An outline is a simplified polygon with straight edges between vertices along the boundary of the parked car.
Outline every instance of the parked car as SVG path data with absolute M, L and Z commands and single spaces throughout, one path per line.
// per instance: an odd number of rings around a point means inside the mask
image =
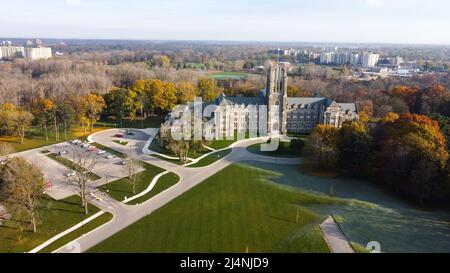
M 99 155 L 103 155 L 106 154 L 106 151 L 102 150 L 100 150 L 96 153 Z
M 115 155 L 110 154 L 108 154 L 106 155 L 105 156 L 106 159 L 111 159 L 115 158 Z
M 126 165 L 129 163 L 129 160 L 125 160 L 121 162 L 121 165 L 125 166 Z
M 118 138 L 122 138 L 125 136 L 122 134 L 117 134 L 115 135 L 114 136 L 114 137 Z
M 69 154 L 68 153 L 68 151 L 64 150 L 60 151 L 58 154 L 60 156 Z
M 90 146 L 88 149 L 89 152 L 96 152 L 97 151 L 97 147 L 93 146 Z
M 77 174 L 76 173 L 75 171 L 70 171 L 72 172 L 68 172 L 64 175 L 67 177 L 73 177 Z

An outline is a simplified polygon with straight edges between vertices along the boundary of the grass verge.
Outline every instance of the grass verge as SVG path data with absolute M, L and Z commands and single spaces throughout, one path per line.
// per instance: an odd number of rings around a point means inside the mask
M 102 186 L 98 188 L 100 190 L 108 194 L 108 195 L 116 200 L 121 202 L 125 200 L 125 198 L 129 198 L 135 195 L 140 193 L 148 188 L 154 177 L 163 172 L 164 170 L 155 166 L 146 163 L 142 163 L 145 169 L 146 170 L 138 174 L 136 186 L 136 193 L 133 193 L 133 189 L 132 185 L 129 181 L 128 177 L 123 178 Z
M 142 253 L 243 253 L 248 249 L 250 253 L 282 252 L 330 252 L 318 228 L 323 216 L 319 216 L 304 207 L 304 204 L 334 204 L 335 200 L 324 196 L 318 196 L 274 184 L 271 179 L 283 175 L 241 165 L 232 165 L 181 196 L 167 205 L 96 246 L 89 252 L 98 253 L 107 252 Z
M 227 156 L 231 153 L 232 149 L 228 149 L 223 151 L 217 152 L 206 157 L 201 160 L 195 164 L 188 166 L 190 168 L 196 168 L 205 167 L 210 165 Z
M 40 251 L 39 253 L 50 253 L 57 250 L 62 247 L 71 242 L 77 239 L 90 232 L 112 220 L 113 218 L 112 214 L 108 213 L 104 213 L 104 214 L 83 226 L 83 227 L 79 228 L 63 237 Z
M 161 177 L 153 189 L 147 194 L 128 203 L 130 205 L 137 205 L 145 202 L 175 185 L 180 181 L 180 177 L 177 175 L 173 173 L 169 173 Z
M 30 224 L 28 216 L 21 214 L 14 214 L 12 219 L 6 222 L 4 226 L 0 226 L 0 253 L 22 253 L 30 251 L 54 236 L 81 222 L 82 218 L 85 219 L 97 213 L 100 209 L 90 204 L 89 207 L 89 215 L 84 215 L 84 210 L 81 205 L 81 198 L 78 196 L 73 196 L 60 201 L 56 201 L 46 195 L 39 199 L 37 211 L 38 217 L 37 233 L 30 232 Z

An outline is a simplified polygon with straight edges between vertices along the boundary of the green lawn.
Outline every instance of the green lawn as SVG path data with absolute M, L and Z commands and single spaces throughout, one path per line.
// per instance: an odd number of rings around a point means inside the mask
M 220 73 L 215 73 L 208 76 L 212 78 L 213 78 L 217 80 L 243 80 L 247 78 L 249 74 L 240 72 L 218 72 Z
M 106 152 L 116 156 L 119 158 L 121 158 L 125 159 L 127 156 L 124 154 L 120 152 L 110 148 L 97 143 L 90 144 L 98 148 L 99 149 L 106 151 Z
M 83 227 L 79 228 L 63 237 L 40 251 L 39 253 L 50 253 L 59 249 L 60 248 L 95 229 L 110 221 L 113 217 L 112 214 L 108 213 L 104 213 L 104 214 L 83 226 Z
M 74 128 L 68 131 L 67 139 L 63 139 L 63 135 L 61 132 L 61 139 L 58 141 L 55 140 L 54 133 L 49 129 L 49 141 L 46 141 L 44 135 L 43 131 L 36 128 L 32 128 L 28 133 L 24 143 L 21 145 L 19 138 L 14 136 L 7 137 L 5 136 L 0 136 L 0 142 L 4 142 L 10 145 L 14 152 L 20 152 L 24 151 L 38 148 L 48 146 L 67 141 L 75 139 L 84 139 L 91 134 L 97 132 L 112 128 L 108 126 L 102 126 L 96 125 L 93 132 L 85 132 L 80 128 Z
M 269 181 L 283 174 L 266 171 L 241 165 L 232 165 L 181 196 L 164 207 L 122 231 L 90 250 L 94 253 L 110 252 L 129 253 L 190 253 L 195 252 L 218 253 L 243 253 L 248 248 L 251 253 L 272 252 L 329 252 L 318 226 L 324 217 L 317 215 L 303 206 L 314 204 L 332 204 L 338 201 L 332 198 L 309 194 L 290 188 L 282 187 Z M 298 212 L 300 217 L 296 222 Z
M 99 122 L 96 124 L 115 128 L 134 128 L 138 129 L 153 128 L 160 128 L 161 124 L 165 121 L 165 116 L 156 116 L 158 117 L 154 117 L 148 118 L 144 120 L 137 118 L 139 119 L 131 120 L 127 119 L 122 121 L 115 119 L 111 118 L 107 118 L 103 119 Z
M 261 149 L 261 144 L 256 144 L 249 147 L 247 149 L 249 152 L 261 155 L 272 157 L 273 157 L 296 158 L 301 156 L 297 153 L 292 149 L 291 150 L 290 143 L 288 142 L 280 142 L 280 143 L 279 147 L 277 151 L 269 152 L 262 152 Z
M 183 166 L 181 165 L 185 165 L 186 164 L 178 159 L 168 159 L 164 157 L 157 155 L 151 155 L 151 156 L 168 162 L 178 165 Z M 188 163 L 190 162 L 192 161 L 188 161 Z
M 42 197 L 39 202 L 38 213 L 38 232 L 34 233 L 30 231 L 30 225 L 28 217 L 23 215 L 15 215 L 12 220 L 6 222 L 5 226 L 0 227 L 0 253 L 21 253 L 29 251 L 43 243 L 47 240 L 58 234 L 79 223 L 82 219 L 86 219 L 99 211 L 99 209 L 92 205 L 89 205 L 90 215 L 83 215 L 84 210 L 81 206 L 80 197 L 74 196 L 57 202 L 49 197 Z M 26 229 L 22 232 L 19 232 L 20 225 Z M 19 235 L 22 235 L 21 242 L 19 242 Z
M 228 147 L 237 141 L 233 140 L 214 140 L 216 141 L 212 141 L 210 145 L 207 146 L 211 148 L 212 148 L 216 150 L 220 150 Z
M 147 194 L 128 203 L 130 205 L 137 205 L 149 200 L 155 196 L 161 193 L 175 185 L 179 182 L 180 178 L 179 176 L 173 173 L 168 173 L 160 178 L 158 182 L 152 190 Z
M 232 149 L 228 149 L 223 151 L 217 152 L 206 157 L 199 161 L 198 163 L 188 166 L 190 168 L 196 168 L 208 166 L 227 156 L 231 153 Z
M 110 196 L 118 201 L 124 201 L 125 197 L 129 198 L 135 195 L 133 193 L 133 189 L 131 184 L 127 176 L 126 178 L 120 179 L 103 186 L 99 188 L 102 192 L 107 192 Z M 155 166 L 148 164 L 143 163 L 146 170 L 140 173 L 139 173 L 137 181 L 136 190 L 136 194 L 137 194 L 147 189 L 152 181 L 154 177 L 163 172 L 164 170 Z
M 72 161 L 53 153 L 47 154 L 49 153 L 45 153 L 46 156 L 67 167 L 72 170 L 76 170 L 78 166 Z M 88 177 L 91 181 L 95 181 L 101 179 L 101 177 L 93 173 L 89 173 L 88 176 Z

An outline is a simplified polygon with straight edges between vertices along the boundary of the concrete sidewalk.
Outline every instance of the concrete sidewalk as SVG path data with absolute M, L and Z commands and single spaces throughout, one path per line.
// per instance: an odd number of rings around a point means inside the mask
M 329 247 L 332 253 L 356 253 L 345 235 L 341 229 L 332 216 L 329 216 L 320 226 L 320 227 L 324 235 L 325 240 Z

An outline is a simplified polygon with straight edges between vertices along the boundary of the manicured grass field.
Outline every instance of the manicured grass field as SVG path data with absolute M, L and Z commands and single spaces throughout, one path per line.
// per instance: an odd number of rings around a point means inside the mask
M 209 75 L 209 76 L 217 80 L 243 80 L 247 78 L 248 76 L 248 74 L 247 73 L 237 72 L 218 72 L 220 73 L 216 73 Z
M 247 149 L 249 152 L 261 155 L 272 157 L 297 158 L 301 156 L 293 150 L 290 146 L 290 143 L 286 142 L 280 142 L 278 150 L 271 152 L 265 152 L 261 151 L 261 144 L 256 144 L 249 147 Z
M 75 139 L 84 139 L 91 134 L 97 132 L 112 128 L 105 125 L 106 126 L 96 126 L 92 132 L 86 132 L 80 128 L 74 128 L 68 131 L 67 139 L 63 139 L 63 135 L 61 132 L 61 138 L 59 141 L 55 141 L 54 132 L 49 131 L 49 141 L 45 141 L 44 133 L 40 130 L 35 128 L 30 131 L 25 139 L 24 144 L 21 144 L 18 137 L 8 137 L 0 136 L 0 142 L 4 142 L 10 145 L 14 152 L 20 152 L 24 151 L 38 148 L 52 145 Z
M 243 253 L 248 249 L 250 253 L 271 252 L 329 252 L 328 248 L 317 225 L 324 219 L 306 208 L 303 205 L 320 204 L 333 204 L 338 201 L 324 196 L 317 196 L 274 184 L 270 180 L 283 174 L 265 171 L 261 169 L 248 167 L 244 165 L 232 165 L 157 211 L 122 231 L 90 250 L 94 253 L 111 252 L 130 253 L 181 253 L 202 252 L 213 253 L 222 252 Z
M 134 120 L 132 120 L 126 119 L 122 121 L 109 118 L 103 119 L 99 122 L 96 124 L 109 127 L 116 128 L 134 128 L 138 129 L 153 128 L 160 128 L 161 124 L 164 122 L 165 116 L 157 116 L 155 117 L 151 117 L 144 120 L 138 118 Z
M 216 150 L 220 150 L 228 147 L 237 141 L 233 140 L 214 140 L 216 141 L 212 141 L 211 144 L 210 144 L 207 146 Z
M 107 192 L 110 196 L 118 201 L 123 201 L 127 198 L 134 197 L 132 184 L 129 181 L 128 177 L 120 179 L 99 188 L 102 192 Z M 136 189 L 136 194 L 140 193 L 148 188 L 154 177 L 163 172 L 164 170 L 155 166 L 148 164 L 143 164 L 146 170 L 138 174 Z
M 53 153 L 49 153 L 51 154 L 46 154 L 46 156 L 67 167 L 72 170 L 76 170 L 77 169 L 77 165 L 73 162 L 67 159 L 57 155 Z M 101 179 L 101 177 L 93 173 L 89 173 L 88 176 L 88 177 L 91 181 L 95 181 Z M 86 173 L 85 171 L 84 173 Z
M 197 163 L 189 166 L 187 167 L 191 168 L 196 168 L 208 166 L 227 156 L 231 153 L 232 149 L 226 149 L 228 150 L 221 151 L 210 155 L 204 158 Z
M 38 232 L 34 233 L 30 231 L 30 227 L 29 218 L 24 215 L 15 215 L 12 220 L 6 222 L 5 226 L 0 226 L 0 253 L 21 253 L 29 251 L 43 243 L 54 236 L 81 222 L 82 218 L 85 219 L 100 211 L 94 205 L 89 205 L 89 215 L 84 215 L 84 210 L 81 206 L 80 197 L 74 196 L 57 202 L 49 197 L 42 197 L 39 202 L 38 215 Z M 23 232 L 18 231 L 21 225 L 25 228 Z M 18 241 L 21 235 L 21 242 Z
M 175 185 L 179 182 L 180 178 L 179 176 L 173 173 L 168 173 L 160 178 L 154 188 L 147 194 L 128 203 L 130 205 L 135 205 L 143 203 L 149 200 L 153 197 L 161 193 Z
M 50 253 L 57 250 L 62 247 L 71 242 L 97 228 L 108 222 L 113 218 L 112 214 L 108 213 L 104 213 L 104 214 L 83 226 L 83 227 L 79 228 L 58 240 L 42 250 L 38 253 Z

